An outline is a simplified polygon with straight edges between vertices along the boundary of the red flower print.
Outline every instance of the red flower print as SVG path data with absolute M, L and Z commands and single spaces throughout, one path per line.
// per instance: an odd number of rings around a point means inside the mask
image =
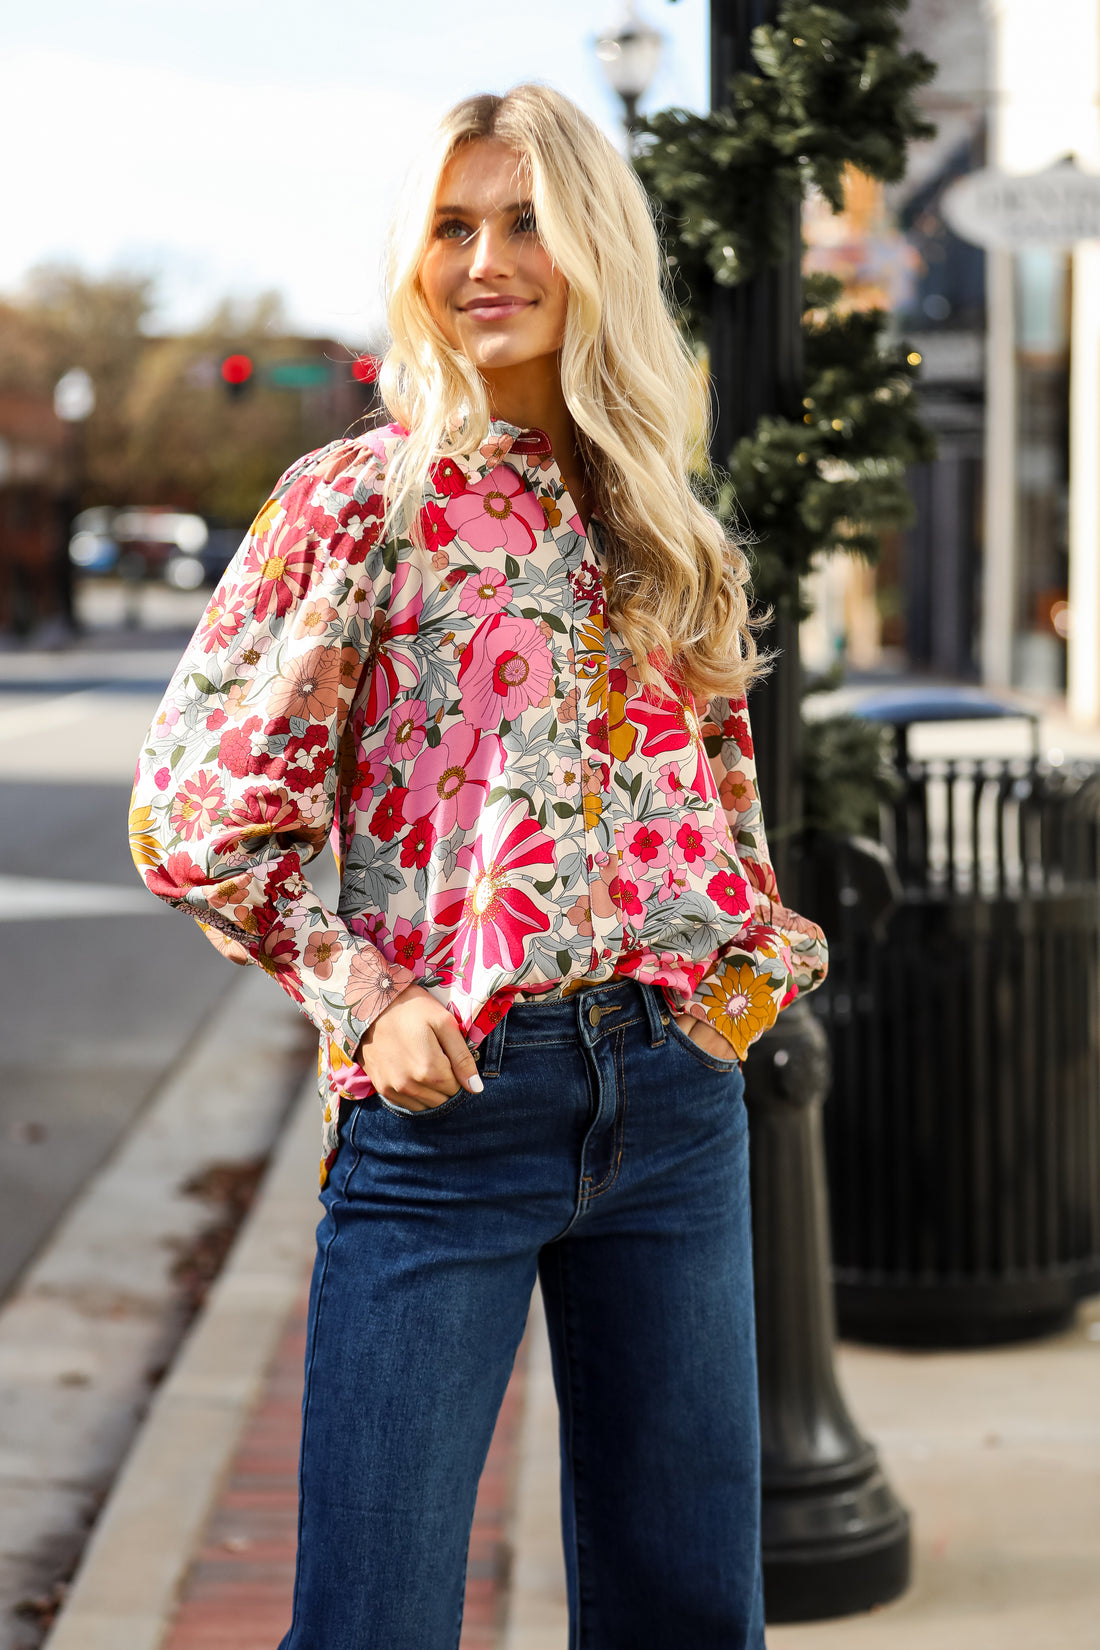
M 705 799 L 713 795 L 713 780 L 701 738 L 698 719 L 689 698 L 679 699 L 672 698 L 653 688 L 645 688 L 629 705 L 627 712 L 629 719 L 645 732 L 641 747 L 642 755 L 651 756 L 679 751 L 694 751 L 696 772 L 685 783 L 686 787 Z M 686 762 L 681 770 L 681 778 L 690 766 Z
M 708 880 L 707 893 L 722 910 L 732 915 L 747 914 L 750 908 L 750 898 L 748 884 L 742 875 L 728 870 L 717 873 Z
M 408 793 L 403 787 L 392 787 L 383 794 L 372 815 L 369 824 L 370 831 L 381 841 L 390 842 L 393 837 L 406 823 L 403 811 L 403 805 Z
M 496 550 L 519 557 L 528 554 L 537 546 L 536 534 L 546 531 L 545 517 L 537 499 L 526 487 L 523 480 L 509 465 L 501 464 L 477 481 L 467 484 L 462 493 L 453 497 L 446 508 L 446 519 L 460 537 L 475 553 L 488 555 Z
M 335 760 L 326 729 L 322 727 L 310 727 L 302 737 L 291 736 L 287 741 L 282 758 L 282 772 L 278 775 L 292 792 L 299 794 L 322 784 L 326 773 Z
M 420 510 L 419 523 L 424 545 L 429 551 L 434 552 L 444 549 L 452 542 L 456 535 L 456 529 L 448 522 L 444 506 L 434 502 L 429 502 Z
M 754 745 L 746 713 L 733 711 L 722 724 L 722 738 L 735 742 L 743 759 L 751 759 L 754 755 Z
M 423 869 L 429 863 L 436 838 L 436 832 L 429 817 L 425 816 L 413 821 L 402 843 L 400 854 L 400 864 L 407 868 Z
M 181 850 L 170 854 L 162 866 L 153 868 L 144 872 L 144 881 L 151 892 L 165 899 L 175 900 L 182 899 L 191 888 L 205 884 L 209 881 L 208 873 L 193 862 L 186 853 Z
M 397 919 L 394 927 L 391 945 L 395 960 L 400 966 L 415 970 L 416 965 L 423 955 L 426 929 L 423 924 L 413 925 L 404 917 Z
M 216 731 L 227 724 L 228 718 L 219 707 L 206 718 L 206 729 L 211 732 Z
M 261 726 L 261 718 L 253 715 L 238 727 L 230 727 L 220 740 L 218 750 L 219 761 L 235 778 L 243 778 L 256 771 L 254 764 L 255 759 L 252 736 Z
M 479 819 L 492 780 L 503 770 L 504 750 L 499 737 L 480 733 L 466 722 L 459 722 L 450 727 L 438 746 L 423 748 L 414 765 L 408 783 L 408 812 L 416 819 L 428 814 L 439 837 L 448 835 L 457 823 L 464 832 L 470 830 Z
M 261 535 L 248 553 L 241 570 L 240 594 L 250 605 L 258 618 L 266 618 L 274 611 L 274 616 L 282 618 L 292 604 L 308 592 L 315 562 L 316 543 L 304 529 L 285 518 L 272 533 Z
M 222 821 L 226 828 L 215 840 L 213 845 L 216 852 L 223 855 L 245 841 L 251 842 L 271 838 L 282 832 L 292 832 L 300 823 L 299 811 L 282 788 L 253 787 L 248 789 L 232 806 Z
M 639 824 L 628 828 L 625 834 L 625 844 L 624 859 L 637 863 L 648 871 L 667 864 L 669 860 L 667 840 L 670 828 L 668 820 L 659 820 L 648 824 Z
M 358 764 L 351 790 L 352 800 L 358 802 L 366 792 L 372 792 L 382 778 L 382 771 L 380 767 L 375 767 L 373 758 L 368 758 Z
M 467 478 L 463 470 L 453 459 L 445 458 L 438 462 L 431 472 L 431 479 L 434 490 L 451 498 L 456 497 L 465 490 Z
M 696 859 L 706 858 L 707 844 L 696 815 L 689 815 L 680 825 L 676 834 L 676 841 L 685 860 L 691 865 Z
M 545 901 L 524 890 L 524 884 L 532 879 L 532 867 L 553 865 L 554 842 L 527 812 L 527 802 L 516 800 L 501 815 L 488 839 L 480 835 L 458 851 L 458 864 L 471 874 L 465 890 L 431 895 L 428 908 L 436 926 L 446 931 L 431 955 L 441 953 L 459 971 L 463 989 L 470 990 L 475 970 L 517 969 L 523 960 L 525 939 L 532 933 L 546 933 L 550 923 Z
M 503 718 L 511 721 L 546 696 L 553 678 L 553 660 L 545 640 L 532 620 L 499 613 L 480 624 L 463 652 L 458 677 L 463 714 L 475 727 L 485 730 L 497 728 Z

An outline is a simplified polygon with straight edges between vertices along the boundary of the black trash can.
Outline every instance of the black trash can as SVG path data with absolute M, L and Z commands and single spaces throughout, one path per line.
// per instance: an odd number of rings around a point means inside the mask
M 1037 758 L 910 761 L 901 720 L 897 744 L 904 791 L 883 822 L 897 877 L 892 911 L 880 919 L 882 870 L 858 843 L 818 843 L 810 859 L 808 908 L 831 932 L 831 975 L 810 1003 L 823 1021 L 832 1045 L 833 1087 L 824 1111 L 838 1324 L 844 1336 L 897 1345 L 954 1346 L 1023 1338 L 1055 1331 L 1072 1317 L 1078 1299 L 1100 1288 L 1100 769 L 1083 763 L 1052 767 Z

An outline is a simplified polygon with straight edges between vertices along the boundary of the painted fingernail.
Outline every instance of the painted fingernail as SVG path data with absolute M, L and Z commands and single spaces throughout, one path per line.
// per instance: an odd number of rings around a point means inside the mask
M 483 1093 L 484 1085 L 479 1075 L 474 1072 L 467 1080 L 467 1084 L 468 1090 L 474 1093 Z

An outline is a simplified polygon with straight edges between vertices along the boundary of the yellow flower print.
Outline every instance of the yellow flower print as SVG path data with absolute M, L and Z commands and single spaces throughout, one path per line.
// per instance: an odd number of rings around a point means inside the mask
M 602 816 L 603 808 L 603 800 L 602 796 L 586 792 L 583 799 L 583 804 L 585 825 L 587 829 L 593 829 Z
M 547 524 L 550 528 L 556 528 L 560 523 L 562 518 L 560 509 L 551 495 L 539 495 L 539 502 L 546 518 Z
M 274 498 L 268 500 L 257 515 L 250 530 L 251 535 L 258 536 L 267 530 L 272 524 L 281 510 L 281 502 Z
M 743 1059 L 750 1045 L 776 1021 L 779 1006 L 772 992 L 770 977 L 756 972 L 749 962 L 722 966 L 707 983 L 707 987 L 700 999 L 710 1021 L 734 1048 L 736 1058 Z
M 129 829 L 132 854 L 138 866 L 158 866 L 161 862 L 161 855 L 158 845 L 157 826 L 150 806 L 132 808 L 129 815 Z

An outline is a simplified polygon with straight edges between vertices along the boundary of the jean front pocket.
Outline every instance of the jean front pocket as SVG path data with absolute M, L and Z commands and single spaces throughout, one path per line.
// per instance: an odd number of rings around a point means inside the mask
M 437 1106 L 424 1108 L 416 1111 L 398 1105 L 378 1093 L 377 1097 L 382 1107 L 391 1114 L 413 1122 L 440 1116 L 456 1109 L 471 1096 L 464 1087 L 460 1087 L 456 1092 Z
M 669 1017 L 668 1030 L 673 1041 L 685 1049 L 695 1060 L 708 1069 L 717 1072 L 727 1073 L 740 1070 L 740 1062 L 732 1056 L 728 1060 L 710 1055 L 703 1049 L 677 1025 L 675 1018 Z

